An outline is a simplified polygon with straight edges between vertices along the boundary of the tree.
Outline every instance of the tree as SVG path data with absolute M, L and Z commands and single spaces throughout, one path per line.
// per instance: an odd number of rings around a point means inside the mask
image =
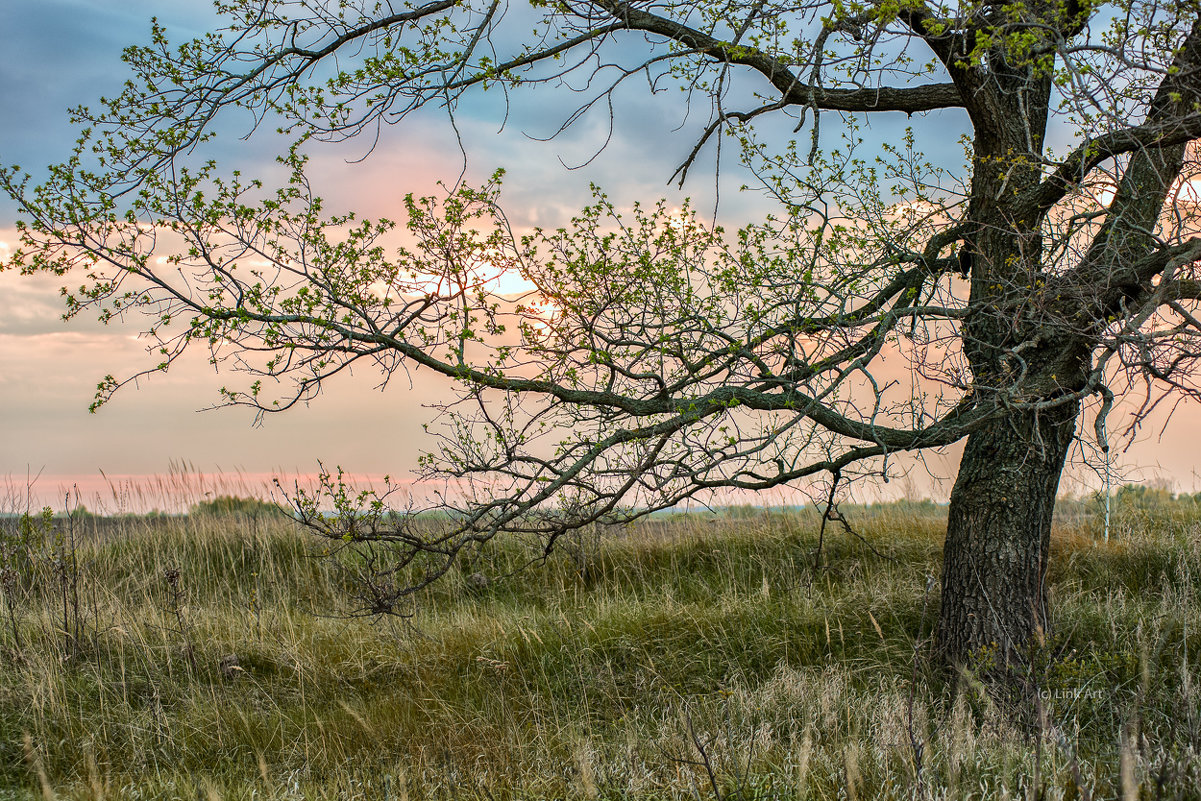
M 388 547 L 386 578 L 375 582 L 368 607 L 383 612 L 446 571 L 459 555 L 501 533 L 537 537 L 548 552 L 564 534 L 605 519 L 629 519 L 722 489 L 762 490 L 827 474 L 836 482 L 884 470 L 888 455 L 967 441 L 949 511 L 937 642 L 951 664 L 989 647 L 1016 661 L 1049 626 L 1045 582 L 1052 510 L 1067 451 L 1089 417 L 1102 443 L 1114 396 L 1145 388 L 1144 412 L 1166 391 L 1196 395 L 1200 246 L 1189 143 L 1201 135 L 1201 14 L 1195 0 L 965 0 L 809 0 L 805 2 L 533 2 L 521 9 L 470 0 L 413 3 L 223 0 L 226 28 L 175 48 L 156 24 L 152 43 L 125 51 L 135 76 L 119 96 L 72 112 L 81 133 L 77 150 L 39 185 L 13 167 L 0 180 L 23 211 L 23 245 L 8 267 L 85 277 L 66 297 L 69 314 L 145 312 L 163 370 L 193 345 L 251 375 L 246 387 L 222 390 L 223 401 L 272 413 L 309 398 L 351 364 L 372 363 L 386 380 L 398 370 L 428 368 L 456 380 L 461 391 L 422 470 L 456 482 L 440 527 L 388 512 L 383 499 L 326 485 L 341 518 L 320 514 L 314 496 L 298 498 L 300 515 L 328 536 Z M 564 229 L 515 235 L 499 207 L 499 177 L 477 189 L 456 185 L 443 200 L 408 198 L 405 246 L 385 246 L 396 224 L 326 214 L 305 173 L 310 154 L 324 143 L 369 136 L 427 106 L 453 112 L 472 93 L 493 89 L 522 104 L 541 86 L 581 77 L 579 112 L 601 106 L 631 77 L 683 88 L 709 115 L 675 176 L 683 181 L 710 144 L 733 136 L 743 164 L 780 207 L 773 216 L 729 234 L 659 203 L 621 214 L 602 193 Z M 286 136 L 287 181 L 272 189 L 206 159 L 221 120 L 239 109 Z M 920 126 L 876 160 L 860 157 L 854 130 L 866 117 L 892 113 L 967 115 L 971 130 L 962 174 L 928 162 L 918 144 L 947 149 L 938 125 Z M 534 287 L 523 297 L 502 296 L 491 276 L 514 271 Z M 762 129 L 783 117 L 807 135 L 782 145 Z M 909 367 L 910 386 L 879 371 L 884 357 Z M 124 383 L 109 376 L 99 387 L 99 404 Z M 830 146 L 830 114 L 850 136 Z

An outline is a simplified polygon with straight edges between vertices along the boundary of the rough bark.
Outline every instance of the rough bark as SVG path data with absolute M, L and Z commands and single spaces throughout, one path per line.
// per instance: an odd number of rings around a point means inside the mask
M 975 159 L 969 217 L 977 234 L 964 243 L 973 249 L 971 310 L 964 329 L 964 346 L 979 393 L 1004 393 L 1013 377 L 1024 371 L 1037 399 L 1048 400 L 1053 393 L 1082 391 L 1099 331 L 1128 299 L 1148 294 L 1163 262 L 1143 258 L 1157 246 L 1153 233 L 1170 186 L 1181 171 L 1185 145 L 1162 137 L 1153 146 L 1136 150 L 1124 172 L 1106 220 L 1081 266 L 1067 276 L 1058 309 L 1040 319 L 1020 315 L 1021 299 L 1034 296 L 1042 265 L 1043 241 L 1036 223 L 1057 186 L 1053 180 L 1041 185 L 1040 163 L 1050 89 L 1048 81 L 1018 70 L 1006 72 L 1001 58 L 983 83 L 978 70 L 952 71 L 964 91 L 976 130 Z M 1046 578 L 1052 516 L 1061 471 L 1074 431 L 1079 404 L 1068 404 L 1036 414 L 1019 412 L 969 436 L 952 496 L 944 552 L 941 607 L 937 636 L 942 658 L 951 665 L 994 665 L 1007 675 L 1048 633 Z M 1196 19 L 1151 105 L 1146 125 L 1185 136 L 1201 95 L 1201 19 Z M 1100 294 L 1086 310 L 1080 299 Z M 1018 347 L 1026 347 L 1020 370 L 1016 357 Z
M 1016 415 L 969 436 L 951 499 L 942 574 L 942 597 L 937 636 L 942 655 L 950 665 L 991 663 L 1000 666 L 1019 664 L 1048 631 L 1046 575 L 1052 517 L 1060 476 L 1073 434 L 1078 407 L 1073 405 L 1036 415 Z

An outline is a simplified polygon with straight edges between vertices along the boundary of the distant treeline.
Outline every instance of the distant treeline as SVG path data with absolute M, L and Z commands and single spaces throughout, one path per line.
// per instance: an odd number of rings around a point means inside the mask
M 265 517 L 289 517 L 289 510 L 277 503 L 258 498 L 233 495 L 220 495 L 192 504 L 184 514 L 155 510 L 145 513 L 121 513 L 113 515 L 91 511 L 81 504 L 71 509 L 69 514 L 63 511 L 53 512 L 53 518 L 60 519 L 69 517 L 77 520 L 100 518 L 152 518 L 194 516 L 211 517 L 232 516 Z M 1162 486 L 1128 483 L 1116 488 L 1111 497 L 1112 507 L 1147 509 L 1174 507 L 1183 504 L 1201 505 L 1201 493 L 1174 492 Z M 670 509 L 657 512 L 654 517 L 700 514 L 714 514 L 733 519 L 747 519 L 769 514 L 804 513 L 818 508 L 814 505 L 791 505 L 785 506 L 737 504 L 693 510 Z M 946 505 L 929 499 L 899 499 L 892 501 L 867 504 L 843 503 L 841 509 L 877 513 L 889 512 L 934 513 L 946 512 Z M 1097 492 L 1080 496 L 1064 496 L 1057 500 L 1057 514 L 1090 514 L 1104 503 L 1104 493 Z M 22 512 L 0 511 L 0 519 L 24 517 Z M 445 517 L 442 513 L 427 511 L 420 516 L 437 520 Z

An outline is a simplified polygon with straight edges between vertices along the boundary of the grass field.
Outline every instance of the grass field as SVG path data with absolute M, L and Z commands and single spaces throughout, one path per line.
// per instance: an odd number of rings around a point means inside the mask
M 1056 532 L 1052 567 L 1054 636 L 1029 676 L 1038 702 L 1033 726 L 1020 725 L 969 677 L 946 678 L 926 663 L 934 615 L 944 510 L 927 503 L 848 509 L 848 517 L 872 548 L 840 531 L 827 531 L 822 566 L 815 567 L 818 515 L 754 510 L 654 519 L 575 544 L 541 565 L 508 575 L 531 554 L 511 543 L 488 550 L 423 596 L 409 619 L 346 618 L 346 575 L 316 553 L 322 545 L 274 515 L 211 511 L 183 516 L 1 520 L 4 552 L 0 622 L 0 798 L 358 799 L 483 798 L 909 799 L 914 798 L 1201 798 L 1201 671 L 1201 511 L 1194 500 L 1127 494 L 1117 508 L 1112 540 L 1104 545 L 1088 504 L 1072 504 Z

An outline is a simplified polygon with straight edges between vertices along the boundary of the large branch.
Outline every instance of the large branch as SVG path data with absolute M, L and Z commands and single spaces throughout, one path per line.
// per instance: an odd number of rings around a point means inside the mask
M 1040 186 L 1037 201 L 1040 212 L 1047 211 L 1083 180 L 1096 167 L 1107 160 L 1123 154 L 1144 150 L 1176 147 L 1201 137 L 1201 113 L 1193 112 L 1179 118 L 1149 123 L 1108 133 L 1088 141 L 1076 148 Z
M 405 12 L 391 14 L 327 32 L 309 46 L 296 43 L 296 28 L 289 25 L 277 47 L 250 47 L 242 40 L 271 31 L 266 22 L 261 33 L 251 23 L 228 44 L 212 39 L 195 40 L 174 53 L 164 43 L 128 50 L 125 57 L 142 77 L 97 115 L 83 107 L 72 112 L 95 128 L 103 149 L 117 156 L 108 190 L 116 196 L 131 191 L 145 170 L 159 170 L 210 135 L 211 124 L 225 106 L 246 106 L 260 120 L 270 111 L 301 115 L 312 133 L 333 137 L 351 137 L 387 115 L 393 120 L 432 102 L 449 102 L 471 86 L 509 80 L 548 80 L 516 76 L 522 71 L 589 47 L 592 53 L 605 38 L 620 30 L 653 32 L 686 48 L 675 56 L 695 54 L 724 63 L 744 65 L 764 75 L 778 90 L 781 104 L 849 112 L 901 111 L 909 114 L 964 105 L 958 91 L 951 82 L 912 87 L 828 88 L 800 80 L 782 61 L 756 48 L 725 42 L 682 23 L 619 3 L 603 2 L 596 4 L 610 19 L 598 18 L 585 28 L 555 36 L 535 47 L 492 62 L 469 63 L 477 42 L 489 35 L 492 11 L 463 29 L 463 51 L 404 65 L 400 74 L 375 75 L 370 69 L 336 89 L 346 101 L 326 106 L 320 99 L 303 97 L 297 102 L 290 92 L 323 63 L 340 58 L 343 53 L 369 48 L 374 37 L 454 12 L 459 3 L 435 0 Z M 583 60 L 555 69 L 557 77 L 576 68 Z
M 1108 209 L 1105 222 L 1097 233 L 1083 261 L 1067 278 L 1079 287 L 1108 287 L 1101 301 L 1100 318 L 1116 311 L 1125 297 L 1133 294 L 1131 287 L 1142 286 L 1146 291 L 1157 272 L 1137 269 L 1148 256 L 1154 256 L 1159 244 L 1154 234 L 1171 186 L 1178 178 L 1183 166 L 1187 137 L 1174 144 L 1148 146 L 1134 149 Z M 1182 124 L 1186 119 L 1192 125 L 1201 107 L 1201 21 L 1199 17 L 1184 39 L 1154 96 L 1144 127 L 1165 128 L 1170 131 L 1181 130 L 1181 136 L 1190 129 Z
M 739 405 L 757 411 L 798 413 L 834 433 L 861 441 L 877 443 L 893 450 L 935 447 L 956 441 L 993 415 L 991 409 L 960 408 L 955 415 L 923 429 L 898 429 L 853 419 L 833 410 L 818 399 L 794 388 L 785 391 L 761 392 L 749 387 L 721 386 L 695 397 L 633 397 L 606 390 L 576 389 L 545 379 L 512 377 L 438 358 L 422 347 L 409 342 L 401 332 L 390 333 L 364 330 L 325 319 L 299 314 L 266 314 L 207 308 L 175 292 L 175 300 L 188 306 L 196 313 L 218 321 L 272 325 L 302 325 L 332 331 L 347 342 L 367 346 L 368 351 L 356 355 L 369 355 L 384 351 L 393 352 L 445 376 L 480 387 L 508 393 L 541 395 L 574 406 L 612 409 L 635 419 L 671 415 L 671 419 L 652 428 L 649 433 L 690 425 Z
M 1182 279 L 1168 282 L 1163 286 L 1163 303 L 1170 303 L 1182 300 L 1188 300 L 1201 301 L 1201 281 L 1193 279 Z
M 810 106 L 825 110 L 857 112 L 898 111 L 910 114 L 946 108 L 963 107 L 964 103 L 956 86 L 949 82 L 913 87 L 886 87 L 846 89 L 828 88 L 804 82 L 781 61 L 759 50 L 740 45 L 735 46 L 682 23 L 635 8 L 627 3 L 603 2 L 599 4 L 630 29 L 657 34 L 717 61 L 750 67 L 768 79 L 781 95 L 781 101 L 788 104 Z

